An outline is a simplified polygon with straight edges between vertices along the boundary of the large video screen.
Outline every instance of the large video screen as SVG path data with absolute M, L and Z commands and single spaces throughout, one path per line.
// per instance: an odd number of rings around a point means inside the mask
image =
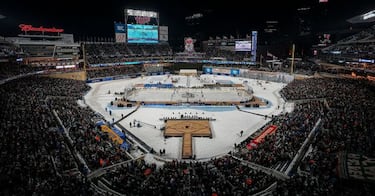
M 235 51 L 251 51 L 251 41 L 235 41 Z
M 147 25 L 131 24 L 127 24 L 127 33 L 128 43 L 158 43 L 158 26 L 156 25 Z

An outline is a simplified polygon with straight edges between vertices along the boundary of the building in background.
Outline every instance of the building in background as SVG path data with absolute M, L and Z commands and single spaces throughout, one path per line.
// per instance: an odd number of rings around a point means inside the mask
M 32 66 L 40 67 L 57 68 L 57 69 L 64 68 L 76 68 L 79 64 L 81 62 L 80 57 L 80 44 L 74 42 L 74 38 L 73 34 L 64 33 L 64 29 L 52 27 L 50 28 L 42 27 L 44 26 L 37 27 L 27 24 L 20 24 L 19 26 L 21 33 L 16 37 L 10 37 L 6 38 L 7 41 L 13 44 L 21 49 L 25 57 L 22 59 L 22 63 L 31 65 Z

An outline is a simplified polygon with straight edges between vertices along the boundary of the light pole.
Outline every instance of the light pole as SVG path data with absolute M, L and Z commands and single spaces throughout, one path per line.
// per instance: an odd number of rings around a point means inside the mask
M 292 57 L 291 61 L 292 59 L 291 64 L 291 74 L 293 74 L 294 69 L 293 71 L 294 67 L 294 58 L 295 48 L 295 44 L 293 44 L 292 47 Z

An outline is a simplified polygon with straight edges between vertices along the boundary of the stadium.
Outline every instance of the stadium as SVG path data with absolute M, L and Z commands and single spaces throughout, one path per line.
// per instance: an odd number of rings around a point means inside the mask
M 0 37 L 0 54 L 1 128 L 1 176 L 0 191 L 2 195 L 219 195 L 373 195 L 375 182 L 374 125 L 375 115 L 374 62 L 375 34 L 371 12 L 346 20 L 352 25 L 361 23 L 357 31 L 322 34 L 317 44 L 311 46 L 311 56 L 302 56 L 301 49 L 293 45 L 288 54 L 282 53 L 282 43 L 262 45 L 263 33 L 257 30 L 248 31 L 245 36 L 225 36 L 200 40 L 193 36 L 183 37 L 181 50 L 176 50 L 169 42 L 171 26 L 160 25 L 160 12 L 139 9 L 125 8 L 123 22 L 114 22 L 114 33 L 112 38 L 90 38 L 78 41 L 62 28 L 35 26 L 23 23 L 18 26 L 20 33 L 17 37 Z M 203 14 L 195 14 L 185 18 L 189 25 L 202 18 Z M 304 35 L 298 39 L 311 38 Z M 266 24 L 278 24 L 273 21 Z

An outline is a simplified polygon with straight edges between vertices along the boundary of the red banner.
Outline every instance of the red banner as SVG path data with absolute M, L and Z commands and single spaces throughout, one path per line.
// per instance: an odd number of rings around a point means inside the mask
M 277 126 L 275 125 L 271 125 L 267 127 L 262 133 L 249 143 L 246 146 L 248 150 L 250 150 L 258 146 L 258 144 L 263 142 L 265 137 L 268 135 L 272 134 L 277 130 Z

